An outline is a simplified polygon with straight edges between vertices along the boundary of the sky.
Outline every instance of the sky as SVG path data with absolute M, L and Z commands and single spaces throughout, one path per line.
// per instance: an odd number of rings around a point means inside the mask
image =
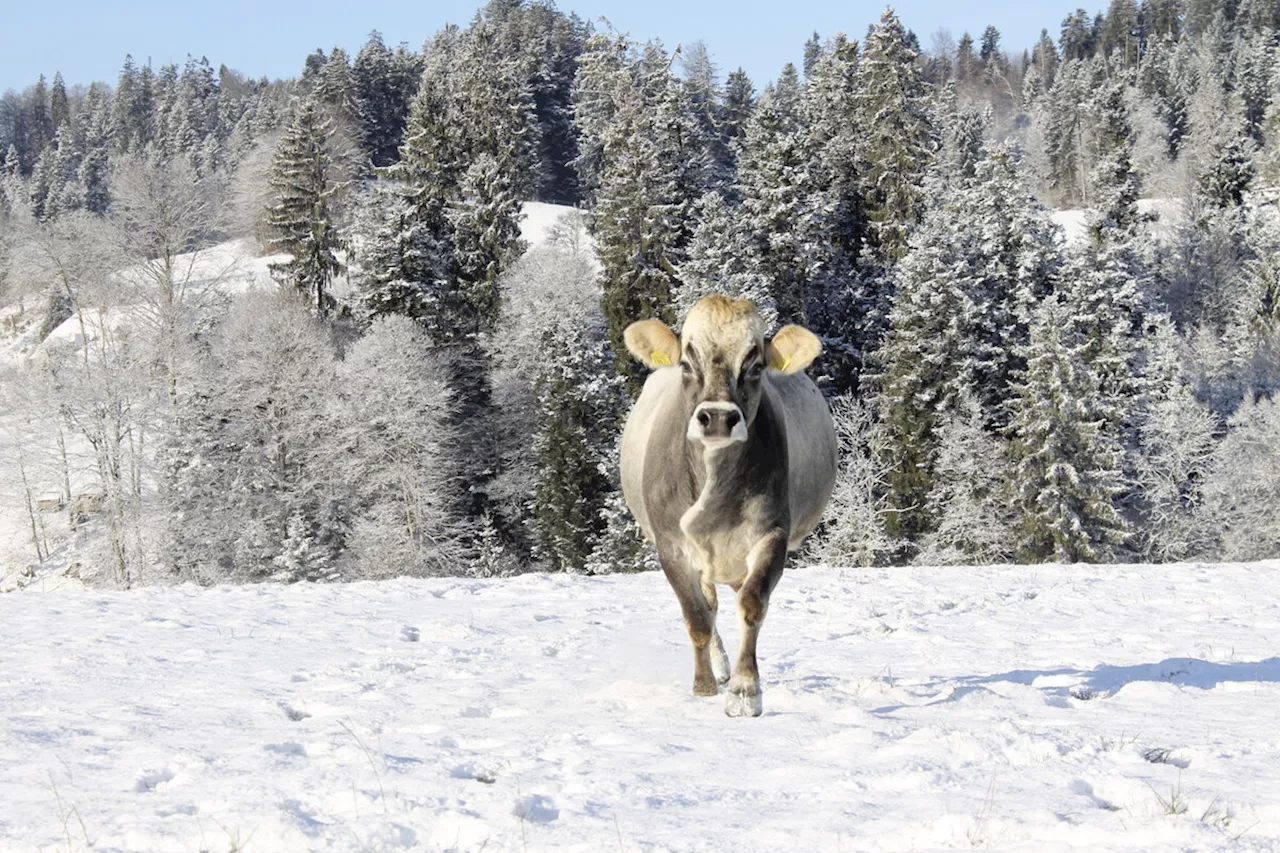
M 97 81 L 114 83 L 126 53 L 142 64 L 149 57 L 155 67 L 204 55 L 216 67 L 222 63 L 250 77 L 282 78 L 299 74 L 306 54 L 338 45 L 354 55 L 372 30 L 379 30 L 389 45 L 405 42 L 416 48 L 445 23 L 468 23 L 483 0 L 223 0 L 217 3 L 174 4 L 171 0 L 131 0 L 127 1 L 69 0 L 55 9 L 35 3 L 14 3 L 0 14 L 0 91 L 29 87 L 42 72 L 50 79 L 59 70 L 69 86 Z M 598 24 L 600 17 L 639 40 L 660 39 L 668 48 L 701 39 L 724 72 L 742 66 L 759 87 L 773 78 L 786 61 L 800 62 L 804 42 L 815 30 L 824 38 L 841 31 L 861 37 L 884 8 L 879 2 L 835 3 L 812 0 L 701 0 L 650 0 L 642 3 L 619 0 L 562 0 L 557 6 Z M 902 0 L 895 5 L 905 24 L 916 32 L 926 50 L 938 28 L 948 28 L 956 39 L 967 29 L 976 39 L 989 23 L 1001 30 L 1003 47 L 1014 54 L 1033 44 L 1043 27 L 1056 37 L 1062 18 L 1081 4 L 1078 0 L 1052 0 L 1034 3 L 991 0 Z

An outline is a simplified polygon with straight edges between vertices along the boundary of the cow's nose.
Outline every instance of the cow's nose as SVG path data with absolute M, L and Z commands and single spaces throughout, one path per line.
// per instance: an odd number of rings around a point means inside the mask
M 706 402 L 698 406 L 689 425 L 688 436 L 691 440 L 733 441 L 746 440 L 746 430 L 741 410 L 736 404 L 725 402 Z

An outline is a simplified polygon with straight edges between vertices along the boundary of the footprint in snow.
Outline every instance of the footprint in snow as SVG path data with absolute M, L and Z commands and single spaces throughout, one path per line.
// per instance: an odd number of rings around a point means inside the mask
M 513 814 L 521 819 L 536 823 L 550 823 L 558 819 L 559 811 L 551 797 L 544 795 L 529 795 L 521 798 L 517 801 L 513 810 Z
M 166 767 L 161 769 L 144 771 L 137 779 L 135 785 L 135 791 L 141 793 L 153 792 L 159 787 L 173 780 L 175 776 L 174 772 Z

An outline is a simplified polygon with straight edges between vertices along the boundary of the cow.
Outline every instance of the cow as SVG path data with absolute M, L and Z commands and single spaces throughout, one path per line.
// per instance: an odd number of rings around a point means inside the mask
M 760 716 L 763 708 L 756 654 L 757 640 L 771 594 L 781 576 L 788 551 L 797 549 L 820 520 L 833 488 L 838 464 L 838 445 L 829 407 L 813 381 L 803 372 L 822 351 L 816 335 L 799 325 L 786 325 L 768 340 L 763 319 L 752 302 L 713 294 L 698 301 L 689 311 L 678 337 L 660 320 L 645 320 L 628 325 L 623 337 L 630 354 L 652 369 L 626 421 L 621 448 L 621 477 L 625 501 L 646 538 L 656 546 L 663 571 L 678 598 L 694 651 L 694 695 L 715 696 L 726 682 L 725 712 L 730 716 Z M 735 591 L 742 634 L 738 657 L 730 679 L 729 661 L 716 627 L 717 584 L 727 584 Z

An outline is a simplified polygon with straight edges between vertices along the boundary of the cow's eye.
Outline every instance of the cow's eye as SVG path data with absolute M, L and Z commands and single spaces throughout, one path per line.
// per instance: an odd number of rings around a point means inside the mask
M 687 361 L 683 360 L 679 363 L 684 376 L 688 377 L 693 375 L 694 371 L 693 366 Z
M 758 379 L 763 375 L 763 363 L 757 362 L 749 368 L 747 373 L 748 377 L 753 380 Z

